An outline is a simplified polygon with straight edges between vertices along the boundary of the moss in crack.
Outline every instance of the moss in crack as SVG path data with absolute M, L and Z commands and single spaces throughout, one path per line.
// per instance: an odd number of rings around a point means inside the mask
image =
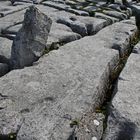
M 106 130 L 107 126 L 107 121 L 110 107 L 111 101 L 113 97 L 116 93 L 117 89 L 117 85 L 118 79 L 116 79 L 110 83 L 113 83 L 111 84 L 110 85 L 110 86 L 105 96 L 104 101 L 102 105 L 103 106 L 101 106 L 97 108 L 96 108 L 95 112 L 97 113 L 101 113 L 104 114 L 105 117 L 103 121 L 103 132 Z
M 108 113 L 108 109 L 110 102 L 109 103 L 110 97 L 109 95 L 105 100 L 102 106 L 95 109 L 95 112 L 98 113 L 102 113 L 105 117 L 103 121 L 103 130 L 104 132 L 107 127 L 107 119 Z
M 95 15 L 95 11 L 90 11 L 89 14 L 90 16 L 94 17 Z
M 43 55 L 48 54 L 50 50 L 46 48 L 45 49 L 43 53 Z
M 66 43 L 60 42 L 53 42 L 50 46 L 49 48 L 45 48 L 44 53 L 43 51 L 43 55 L 48 54 L 50 51 L 59 49 L 59 46 L 61 46 L 65 44 Z
M 137 33 L 133 39 L 132 43 L 131 41 L 131 46 L 134 47 L 140 40 L 140 32 L 138 33 Z
M 72 129 L 75 125 L 76 126 L 78 127 L 80 123 L 80 120 L 79 119 L 75 119 L 71 121 L 70 126 Z
M 98 106 L 95 110 L 96 113 L 101 113 L 105 115 L 106 115 L 106 105 L 102 105 L 104 106 L 99 107 Z

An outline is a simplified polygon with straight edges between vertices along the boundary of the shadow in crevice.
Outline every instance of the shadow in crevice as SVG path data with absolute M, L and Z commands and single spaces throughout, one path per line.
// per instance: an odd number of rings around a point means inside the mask
M 0 134 L 0 140 L 17 140 L 17 134 L 15 133 L 11 133 L 9 134 L 5 135 L 7 134 Z
M 132 122 L 126 118 L 122 116 L 120 112 L 116 109 L 114 108 L 112 104 L 112 100 L 113 100 L 115 95 L 117 94 L 118 88 L 118 82 L 119 78 L 115 80 L 112 86 L 111 95 L 107 101 L 105 103 L 109 101 L 109 103 L 106 109 L 106 116 L 104 122 L 104 133 L 101 139 L 101 140 L 105 140 L 109 138 L 111 140 L 133 140 L 133 138 L 136 132 L 137 126 Z
M 136 125 L 135 124 L 131 122 L 126 120 L 127 121 L 122 122 L 119 129 L 121 130 L 118 132 L 118 136 L 117 140 L 133 140 L 133 138 L 135 134 Z
M 106 129 L 110 129 L 111 130 L 106 132 L 110 132 L 106 134 L 111 136 L 109 137 L 112 138 L 114 139 L 112 140 L 133 140 L 136 132 L 137 127 L 136 124 L 135 124 L 128 119 L 122 116 L 117 109 L 116 109 L 112 106 L 111 105 L 110 112 L 108 122 L 111 125 Z

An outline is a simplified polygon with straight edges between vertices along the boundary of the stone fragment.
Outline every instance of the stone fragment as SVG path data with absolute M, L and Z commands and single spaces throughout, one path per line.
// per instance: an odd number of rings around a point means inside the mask
M 22 68 L 25 66 L 29 66 L 39 58 L 43 53 L 45 49 L 47 41 L 51 26 L 52 22 L 52 20 L 46 15 L 41 13 L 38 9 L 33 6 L 31 6 L 26 12 L 22 28 L 19 31 L 14 41 L 13 42 L 11 56 L 11 67 L 15 69 L 16 68 Z
M 98 126 L 100 124 L 98 120 L 94 120 L 94 125 Z
M 116 23 L 110 26 L 107 27 L 109 28 L 105 28 L 98 32 L 98 36 L 100 36 L 101 40 L 105 40 L 109 43 L 107 44 L 113 43 L 112 48 L 118 50 L 120 54 L 121 57 L 125 57 L 130 54 L 131 50 L 132 52 L 132 47 L 129 43 L 129 42 L 132 38 L 130 37 L 135 37 L 138 32 L 138 31 L 135 25 L 131 24 L 130 24 L 119 22 L 120 23 Z M 123 45 L 120 44 L 125 41 L 125 44 Z M 131 47 L 127 47 L 128 44 Z M 110 45 L 106 46 L 108 48 L 109 46 Z M 112 32 L 109 31 L 112 30 Z

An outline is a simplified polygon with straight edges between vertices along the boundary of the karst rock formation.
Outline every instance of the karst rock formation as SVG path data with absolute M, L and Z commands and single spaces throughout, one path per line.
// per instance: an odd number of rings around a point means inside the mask
M 8 0 L 0 0 L 0 140 L 140 140 L 140 30 L 140 13 L 140 2 L 129 0 L 125 6 L 121 0 L 117 0 L 112 3 L 102 0 L 16 0 L 12 1 Z

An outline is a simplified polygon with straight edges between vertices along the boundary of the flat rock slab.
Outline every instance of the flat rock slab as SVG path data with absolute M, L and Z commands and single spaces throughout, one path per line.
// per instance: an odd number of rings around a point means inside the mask
M 77 20 L 81 22 L 82 23 L 84 23 L 87 29 L 87 31 L 88 35 L 92 35 L 95 34 L 102 29 L 110 24 L 107 20 L 103 19 L 101 19 L 93 17 L 85 17 L 77 16 L 74 16 L 70 17 L 70 19 Z
M 116 11 L 107 10 L 103 10 L 103 13 L 109 16 L 115 17 L 116 18 L 120 20 L 128 19 L 128 16 L 126 14 Z
M 46 1 L 41 3 L 44 4 L 44 5 L 52 7 L 57 9 L 66 11 L 77 15 L 85 16 L 89 16 L 89 13 L 85 11 L 73 9 L 68 5 L 63 4 L 55 2 L 50 1 Z
M 133 54 L 135 53 L 131 54 L 125 67 L 121 74 L 119 79 L 118 82 L 118 90 L 115 95 L 112 101 L 112 106 L 110 109 L 110 114 L 108 118 L 107 125 L 107 129 L 106 131 L 104 140 L 122 140 L 120 139 L 127 140 L 131 140 L 131 139 L 135 140 L 139 140 L 140 138 L 140 104 L 139 106 L 140 98 L 140 54 Z
M 55 9 L 54 11 L 54 8 L 49 8 L 51 7 L 45 6 L 40 5 L 36 7 L 40 9 L 40 11 L 41 11 L 46 14 L 47 13 L 53 20 L 54 21 L 58 22 L 62 24 L 64 24 L 70 27 L 73 31 L 74 32 L 79 33 L 79 34 L 84 36 L 87 35 L 92 35 L 96 33 L 103 28 L 108 25 L 111 24 L 108 20 L 96 18 L 94 17 L 90 17 L 78 16 L 74 14 L 64 11 L 57 10 Z M 48 12 L 50 11 L 47 9 L 49 9 L 53 12 Z
M 14 25 L 23 21 L 24 17 L 24 14 L 26 10 L 22 10 L 22 11 L 17 12 L 13 14 L 8 15 L 2 18 L 0 18 L 0 33 L 1 35 L 1 31 L 5 29 L 10 26 Z
M 114 17 L 109 16 L 102 13 L 96 12 L 95 15 L 96 18 L 104 19 L 108 21 L 110 23 L 108 24 L 114 23 L 119 21 L 120 20 Z
M 31 5 L 32 4 L 19 2 L 17 3 L 13 6 L 12 6 L 10 1 L 3 1 L 1 2 L 0 3 L 0 14 L 2 17 L 8 15 L 19 11 L 25 9 Z
M 110 81 L 110 76 L 113 70 L 116 70 L 115 74 L 117 74 L 118 66 L 120 59 L 118 50 L 110 49 L 113 44 L 113 42 L 108 45 L 108 41 L 100 39 L 101 30 L 99 35 L 92 36 L 90 37 L 86 37 L 63 46 L 59 50 L 53 51 L 43 57 L 31 67 L 27 67 L 23 69 L 17 70 L 12 71 L 5 76 L 0 79 L 0 92 L 4 97 L 8 97 L 9 100 L 4 100 L 8 107 L 4 108 L 3 105 L 3 100 L 0 100 L 0 104 L 2 109 L 0 113 L 7 112 L 7 116 L 11 112 L 17 112 L 22 118 L 23 122 L 19 121 L 15 117 L 16 123 L 9 130 L 9 123 L 13 123 L 10 120 L 10 122 L 5 118 L 3 118 L 3 122 L 5 122 L 5 127 L 0 127 L 0 131 L 4 134 L 8 134 L 12 132 L 15 133 L 18 131 L 17 140 L 29 140 L 33 139 L 42 140 L 50 139 L 59 140 L 65 140 L 69 138 L 73 135 L 74 128 L 69 127 L 71 123 L 78 118 L 79 119 L 91 109 L 93 109 L 97 106 L 103 102 L 104 94 L 108 90 Z M 125 33 L 135 28 L 132 24 L 131 28 L 125 28 L 124 35 L 120 36 L 124 40 L 121 45 L 125 44 L 125 41 L 128 36 L 129 35 Z M 103 131 L 98 131 L 96 136 L 101 136 Z M 110 32 L 114 32 L 113 28 L 109 28 Z M 134 34 L 129 34 L 130 38 Z M 136 32 L 135 29 L 131 32 Z M 90 135 L 90 140 L 91 140 L 92 135 Z M 119 25 L 116 26 L 119 28 Z
M 73 42 L 71 41 L 77 40 L 81 38 L 82 38 L 81 35 L 78 34 L 73 32 L 69 27 L 63 24 L 60 24 L 53 22 L 50 33 L 48 37 L 47 45 L 49 45 L 46 47 L 50 48 L 48 47 L 54 44 L 59 44 L 59 45 L 68 43 L 69 42 Z
M 98 32 L 98 36 L 100 36 L 100 39 L 105 40 L 109 43 L 107 44 L 114 44 L 111 46 L 112 45 L 105 46 L 108 48 L 110 47 L 119 51 L 121 57 L 126 57 L 124 56 L 128 54 L 132 51 L 132 47 L 130 43 L 133 37 L 136 36 L 137 30 L 136 26 L 132 24 L 127 23 L 127 22 L 125 24 L 125 21 L 128 21 L 126 19 L 123 24 L 123 22 L 116 23 L 107 27 L 108 28 L 105 28 Z M 125 44 L 122 43 L 125 41 Z M 129 44 L 129 48 L 128 46 Z
M 62 43 L 67 43 L 78 39 L 81 38 L 81 35 L 91 35 L 96 33 L 100 30 L 106 26 L 110 24 L 107 20 L 95 18 L 93 17 L 87 17 L 77 16 L 71 13 L 66 12 L 64 11 L 60 11 L 56 9 L 45 6 L 39 5 L 36 7 L 40 9 L 39 10 L 45 14 L 49 15 L 53 21 L 54 28 L 51 29 L 51 32 L 49 36 L 50 36 L 48 42 L 49 40 L 48 44 L 49 46 L 53 43 L 59 42 L 59 44 Z M 21 27 L 21 24 L 18 24 L 18 22 L 20 23 L 23 19 L 25 10 L 21 11 L 20 10 L 19 14 L 15 13 L 16 14 L 11 14 L 11 16 L 2 18 L 3 20 L 2 22 L 1 20 L 2 28 L 2 32 L 3 36 L 10 37 L 8 38 L 13 39 L 16 34 Z M 17 20 L 16 22 L 14 19 L 14 17 L 18 16 L 17 17 L 21 16 Z M 55 23 L 60 19 L 62 24 Z M 69 31 L 64 30 L 68 27 Z M 60 27 L 61 28 L 61 32 L 60 29 Z M 66 23 L 65 21 L 66 19 Z M 60 31 L 60 34 L 59 32 Z

